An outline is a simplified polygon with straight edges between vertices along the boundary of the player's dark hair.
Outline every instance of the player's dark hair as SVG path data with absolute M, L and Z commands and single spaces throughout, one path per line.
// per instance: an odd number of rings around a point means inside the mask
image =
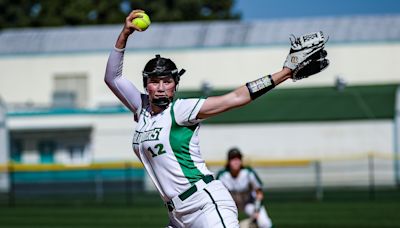
M 230 160 L 235 159 L 233 158 L 238 158 L 242 160 L 242 154 L 240 150 L 236 147 L 235 147 L 233 148 L 232 148 L 228 151 L 227 156 L 227 160 L 226 167 L 225 165 L 226 170 L 230 171 L 230 167 L 229 164 Z M 240 169 L 244 168 L 242 163 Z
M 165 76 L 172 76 L 174 81 L 176 85 L 178 85 L 180 78 L 180 77 L 185 71 L 183 68 L 180 72 L 178 69 L 175 64 L 171 59 L 161 57 L 158 53 L 156 57 L 148 61 L 144 68 L 143 73 L 142 71 L 143 77 L 143 86 L 146 87 L 147 85 L 147 80 L 149 77 L 160 76 L 158 77 Z

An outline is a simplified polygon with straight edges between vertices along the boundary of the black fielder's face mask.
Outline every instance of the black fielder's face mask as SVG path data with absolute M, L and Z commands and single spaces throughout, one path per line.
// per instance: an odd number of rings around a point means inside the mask
M 174 97 L 170 98 L 166 97 L 162 97 L 160 98 L 156 98 L 152 100 L 152 103 L 157 106 L 163 109 L 166 109 L 171 102 L 172 102 L 173 98 Z

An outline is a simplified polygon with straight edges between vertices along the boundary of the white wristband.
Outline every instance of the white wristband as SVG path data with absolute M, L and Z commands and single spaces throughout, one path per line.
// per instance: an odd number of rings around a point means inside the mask
M 114 50 L 118 52 L 124 52 L 125 50 L 125 48 L 123 48 L 121 49 L 114 46 Z

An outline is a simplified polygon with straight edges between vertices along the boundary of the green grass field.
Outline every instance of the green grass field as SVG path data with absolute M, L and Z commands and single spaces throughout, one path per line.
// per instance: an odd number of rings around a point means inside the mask
M 0 208 L 0 227 L 9 228 L 34 228 L 38 227 L 43 228 L 73 228 L 144 227 L 164 227 L 167 221 L 166 210 L 162 207 L 147 207 L 143 206 L 139 207 L 119 207 L 115 206 L 111 207 L 102 206 L 98 207 L 75 207 L 71 206 L 61 207 L 45 207 L 41 206 L 31 207 L 24 206 L 11 208 L 4 207 Z M 277 202 L 269 204 L 268 209 L 270 215 L 276 227 L 389 227 L 400 227 L 400 206 L 399 202 L 392 202 L 388 201 L 384 202 L 375 201 L 367 202 L 298 202 L 294 203 L 284 202 L 279 203 Z
M 0 206 L 0 227 L 9 228 L 81 228 L 112 228 L 147 227 L 164 227 L 167 222 L 167 213 L 158 195 L 149 195 L 145 196 L 137 196 L 130 206 L 118 204 L 81 205 L 67 203 L 63 205 L 41 204 L 20 204 L 13 207 Z M 322 202 L 318 202 L 311 199 L 284 199 L 272 198 L 268 204 L 267 209 L 276 227 L 322 227 L 326 228 L 333 227 L 400 227 L 400 201 L 396 192 L 395 197 L 386 194 L 384 198 L 379 195 L 373 200 L 363 196 L 335 199 L 336 195 L 327 195 L 328 199 Z M 345 193 L 340 195 L 346 197 Z

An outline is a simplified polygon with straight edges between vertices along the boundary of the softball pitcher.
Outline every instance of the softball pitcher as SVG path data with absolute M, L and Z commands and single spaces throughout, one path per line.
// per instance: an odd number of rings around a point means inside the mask
M 124 26 L 108 59 L 105 76 L 105 81 L 108 86 L 124 105 L 130 109 L 137 124 L 133 137 L 133 150 L 140 160 L 159 192 L 168 209 L 170 218 L 169 227 L 238 227 L 237 209 L 233 200 L 228 191 L 220 181 L 214 179 L 211 172 L 207 168 L 204 161 L 201 157 L 198 135 L 201 121 L 229 110 L 249 103 L 254 99 L 270 90 L 287 79 L 292 78 L 300 63 L 309 58 L 316 49 L 310 52 L 308 48 L 292 52 L 288 56 L 289 61 L 294 55 L 299 63 L 292 63 L 275 74 L 269 75 L 248 83 L 225 95 L 203 99 L 173 99 L 181 77 L 186 70 L 178 70 L 174 62 L 159 55 L 147 62 L 142 73 L 143 83 L 146 93 L 142 94 L 133 84 L 122 75 L 124 52 L 128 37 L 135 31 L 142 31 L 132 23 L 132 20 L 139 17 L 142 10 L 134 10 L 127 16 Z M 319 44 L 318 50 L 322 50 L 324 46 Z

